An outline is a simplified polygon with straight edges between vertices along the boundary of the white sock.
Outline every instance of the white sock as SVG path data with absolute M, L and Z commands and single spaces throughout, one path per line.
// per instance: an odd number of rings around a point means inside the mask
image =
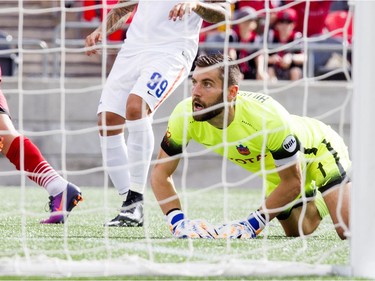
M 143 193 L 146 185 L 148 173 L 151 161 L 153 151 L 154 147 L 154 136 L 152 128 L 152 118 L 147 117 L 138 120 L 128 121 L 126 122 L 129 134 L 128 135 L 128 142 L 127 140 L 128 149 L 129 163 L 131 163 L 130 170 L 130 186 L 131 190 L 144 194 Z
M 124 135 L 122 134 L 111 136 L 100 136 L 100 140 L 103 159 L 103 161 L 106 165 L 108 169 L 107 170 L 112 182 L 120 195 L 127 193 L 129 189 L 130 177 L 128 165 L 128 157 L 127 148 L 125 142 Z
M 59 194 L 64 191 L 67 187 L 68 181 L 63 178 L 60 176 L 58 176 L 47 184 L 45 187 L 50 196 L 55 196 Z

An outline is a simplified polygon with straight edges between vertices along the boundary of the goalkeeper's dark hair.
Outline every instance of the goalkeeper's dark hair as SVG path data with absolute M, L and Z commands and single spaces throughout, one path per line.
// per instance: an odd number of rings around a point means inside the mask
M 212 66 L 217 65 L 222 74 L 222 80 L 224 83 L 224 77 L 226 65 L 225 63 L 227 62 L 228 68 L 227 72 L 228 74 L 228 86 L 237 85 L 238 85 L 241 77 L 241 73 L 239 68 L 237 64 L 236 65 L 230 57 L 227 57 L 226 61 L 225 58 L 222 54 L 218 53 L 217 54 L 203 55 L 199 56 L 196 60 L 195 62 L 195 66 L 200 67 L 208 67 Z

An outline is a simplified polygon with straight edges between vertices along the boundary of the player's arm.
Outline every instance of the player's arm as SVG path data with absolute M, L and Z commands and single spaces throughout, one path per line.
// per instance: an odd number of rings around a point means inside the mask
M 295 161 L 294 163 L 286 165 L 278 172 L 281 180 L 280 183 L 272 193 L 267 197 L 262 205 L 258 210 L 251 213 L 246 219 L 224 225 L 218 228 L 218 238 L 255 238 L 265 227 L 267 223 L 280 214 L 284 206 L 292 202 L 297 197 L 301 190 L 301 186 L 302 182 L 301 177 L 300 165 Z
M 154 194 L 164 214 L 169 225 L 170 230 L 173 236 L 177 238 L 216 238 L 216 229 L 203 220 L 189 220 L 182 211 L 181 206 L 173 181 L 172 176 L 178 165 L 179 161 L 179 157 L 171 157 L 161 148 L 158 155 L 157 162 L 154 166 L 151 175 L 151 183 Z
M 113 7 L 108 14 L 106 24 L 106 34 L 108 35 L 121 28 L 131 15 L 131 14 L 134 10 L 137 4 L 138 3 L 131 2 L 133 3 L 126 3 L 131 1 L 127 0 L 119 0 L 117 4 Z M 98 28 L 101 29 L 101 26 Z
M 133 3 L 125 3 L 131 1 L 125 0 L 119 0 L 117 4 L 111 9 L 107 16 L 106 27 L 106 36 L 121 28 L 131 15 L 137 3 L 131 2 Z M 97 45 L 95 44 L 102 41 L 103 32 L 102 29 L 102 25 L 100 23 L 99 27 L 86 37 L 85 43 L 85 47 L 91 47 Z M 98 53 L 98 49 L 91 49 L 86 50 L 86 55 L 90 56 Z
M 276 188 L 266 199 L 263 205 L 260 210 L 267 213 L 268 220 L 271 220 L 279 214 L 281 213 L 282 208 L 293 201 L 299 195 L 301 191 L 302 179 L 302 175 L 300 166 L 299 161 L 295 160 L 293 163 L 289 164 L 279 167 L 280 171 L 278 172 L 280 179 L 280 183 Z
M 162 211 L 166 215 L 170 210 L 177 209 L 181 209 L 180 201 L 177 195 L 173 181 L 172 176 L 177 167 L 179 162 L 179 158 L 171 158 L 161 147 L 157 158 L 157 162 L 154 166 L 152 170 L 151 177 L 151 181 L 152 189 Z
M 220 22 L 225 21 L 226 17 L 229 17 L 230 6 L 223 1 L 190 1 L 188 2 L 181 2 L 175 5 L 171 10 L 169 14 L 169 18 L 173 20 L 182 19 L 185 14 L 190 15 L 193 11 L 200 16 L 204 20 L 210 23 L 216 23 Z

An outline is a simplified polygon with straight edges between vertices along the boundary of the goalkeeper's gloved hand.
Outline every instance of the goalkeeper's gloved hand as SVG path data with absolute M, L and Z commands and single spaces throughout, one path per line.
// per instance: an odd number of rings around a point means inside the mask
M 242 239 L 254 238 L 265 228 L 266 222 L 265 216 L 258 211 L 254 211 L 256 212 L 251 213 L 247 219 L 241 221 L 231 222 L 232 223 L 222 225 L 217 228 L 217 234 L 218 232 L 217 238 Z
M 179 238 L 216 238 L 217 235 L 215 227 L 208 223 L 204 220 L 191 220 L 187 219 L 181 210 L 177 209 L 167 212 L 167 222 L 169 223 L 170 229 L 174 237 Z

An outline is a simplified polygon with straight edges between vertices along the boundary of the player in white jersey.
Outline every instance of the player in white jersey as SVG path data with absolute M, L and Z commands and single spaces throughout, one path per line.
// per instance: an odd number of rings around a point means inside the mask
M 198 41 L 200 28 L 203 20 L 214 23 L 224 21 L 227 16 L 227 10 L 224 3 L 210 3 L 211 1 L 141 1 L 136 2 L 120 0 L 107 16 L 106 31 L 107 35 L 120 28 L 133 12 L 135 12 L 123 45 L 116 58 L 103 90 L 98 109 L 98 121 L 103 158 L 110 177 L 119 194 L 123 199 L 122 209 L 116 217 L 104 225 L 111 226 L 143 226 L 143 195 L 154 145 L 154 138 L 152 128 L 152 115 L 160 105 L 182 82 L 188 75 L 198 50 Z M 87 55 L 97 54 L 98 50 L 94 46 L 102 40 L 103 32 L 100 26 L 86 38 Z M 124 132 L 125 119 L 129 137 L 125 143 Z

